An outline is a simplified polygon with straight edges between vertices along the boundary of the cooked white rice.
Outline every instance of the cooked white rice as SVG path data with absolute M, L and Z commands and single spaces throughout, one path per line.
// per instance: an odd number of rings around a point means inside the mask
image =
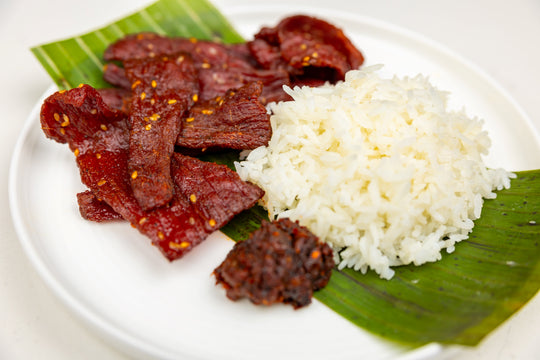
M 377 74 L 380 65 L 348 73 L 344 82 L 317 88 L 304 87 L 286 90 L 295 100 L 270 105 L 273 135 L 269 145 L 251 151 L 245 160 L 235 164 L 241 178 L 257 184 L 266 192 L 263 202 L 271 218 L 289 217 L 307 227 L 334 248 L 340 268 L 349 267 L 365 272 L 370 268 L 387 280 L 395 274 L 391 266 L 413 263 L 417 265 L 441 259 L 441 249 L 453 252 L 455 243 L 467 238 L 481 212 L 484 198 L 495 198 L 494 189 L 509 188 L 512 175 L 502 169 L 487 169 L 482 159 L 490 147 L 490 140 L 481 120 L 467 117 L 464 111 L 449 111 L 446 106 L 447 94 L 436 89 L 424 76 L 384 79 Z

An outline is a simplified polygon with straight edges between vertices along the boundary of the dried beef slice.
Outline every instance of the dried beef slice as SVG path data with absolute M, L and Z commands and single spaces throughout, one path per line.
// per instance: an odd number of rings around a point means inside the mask
M 77 201 L 79 206 L 79 210 L 82 217 L 87 220 L 97 222 L 104 222 L 114 220 L 119 220 L 123 219 L 121 215 L 116 212 L 105 202 L 97 198 L 91 191 L 87 190 L 88 191 L 81 192 L 77 194 Z
M 172 260 L 178 259 L 232 219 L 237 214 L 253 206 L 263 196 L 263 191 L 254 185 L 242 181 L 237 174 L 225 166 L 204 161 L 174 153 L 171 159 L 171 173 L 175 184 L 174 195 L 170 203 L 165 206 L 146 211 L 142 210 L 130 189 L 127 171 L 127 156 L 117 156 L 108 161 L 102 157 L 98 159 L 91 156 L 79 156 L 79 165 L 83 182 L 100 198 L 107 202 L 114 210 L 119 213 L 143 234 L 147 235 L 167 259 Z M 119 167 L 114 174 L 108 174 L 111 162 Z
M 170 164 L 175 142 L 181 127 L 181 120 L 185 113 L 191 105 L 193 96 L 198 93 L 198 84 L 196 71 L 190 56 L 185 54 L 178 54 L 172 57 L 149 58 L 138 60 L 131 60 L 124 63 L 127 77 L 130 81 L 132 90 L 129 115 L 129 125 L 130 131 L 128 169 L 131 176 L 131 185 L 135 196 L 142 208 L 146 210 L 164 205 L 170 201 L 173 195 L 173 187 L 170 171 Z
M 328 283 L 334 263 L 331 248 L 322 242 L 306 228 L 288 219 L 281 219 L 273 222 L 263 222 L 261 228 L 257 230 L 245 241 L 236 243 L 221 265 L 216 268 L 213 273 L 216 278 L 216 282 L 225 288 L 227 297 L 234 301 L 245 297 L 255 304 L 261 304 L 268 305 L 279 302 L 291 304 L 295 308 L 300 308 L 309 304 L 314 291 L 321 289 Z
M 106 48 L 103 58 L 108 61 L 124 61 L 134 59 L 140 59 L 158 57 L 165 55 L 181 52 L 189 52 L 193 47 L 188 38 L 174 38 L 160 35 L 155 33 L 148 32 L 128 35 L 118 40 Z
M 123 136 L 114 136 L 119 132 L 126 131 L 125 114 L 109 107 L 96 89 L 86 84 L 78 88 L 67 91 L 56 92 L 46 99 L 42 105 L 40 115 L 41 127 L 47 137 L 61 143 L 68 143 L 72 151 L 81 152 L 86 150 L 91 145 L 92 139 L 99 139 L 105 143 L 119 142 L 114 146 L 127 147 L 127 142 Z
M 176 37 L 168 37 L 150 33 L 142 33 L 127 36 L 119 40 L 107 48 L 104 57 L 108 61 L 120 61 L 124 62 L 134 59 L 141 59 L 154 58 L 184 52 L 190 54 L 199 73 L 199 99 L 205 101 L 222 95 L 228 90 L 238 88 L 252 82 L 262 81 L 264 87 L 259 100 L 264 104 L 271 101 L 289 100 L 288 95 L 282 91 L 282 85 L 289 85 L 289 74 L 281 69 L 264 69 L 259 66 L 251 55 L 246 44 L 223 44 L 207 41 Z M 122 68 L 111 62 L 105 69 L 104 78 L 113 85 L 127 88 L 131 83 L 125 79 L 125 74 Z
M 263 194 L 262 190 L 254 185 L 242 181 L 235 172 L 223 166 L 175 154 L 171 158 L 171 165 L 174 188 L 174 195 L 170 203 L 165 206 L 146 211 L 142 209 L 133 193 L 130 182 L 131 176 L 128 170 L 129 136 L 125 114 L 110 109 L 101 98 L 98 91 L 86 85 L 80 88 L 55 93 L 46 99 L 42 107 L 41 118 L 42 129 L 48 137 L 62 143 L 68 143 L 76 156 L 82 182 L 89 188 L 93 195 L 107 204 L 116 213 L 129 222 L 142 233 L 150 238 L 167 259 L 172 260 L 179 258 L 240 212 L 254 205 Z M 231 199 L 227 202 L 213 202 L 217 197 Z M 192 177 L 188 184 L 183 182 L 186 174 Z M 79 202 L 87 211 L 89 205 Z M 209 174 L 221 174 L 217 178 Z
M 290 85 L 289 74 L 285 71 L 281 69 L 272 70 L 258 69 L 240 69 L 232 70 L 229 68 L 218 68 L 201 69 L 199 75 L 199 79 L 201 90 L 201 99 L 208 100 L 224 94 L 228 90 L 238 88 L 252 82 L 260 82 L 264 85 L 259 100 L 264 105 L 273 101 L 281 101 L 290 100 L 290 98 L 283 90 L 283 85 Z
M 104 66 L 103 79 L 115 87 L 127 90 L 131 90 L 131 84 L 130 80 L 126 76 L 125 69 L 122 67 L 114 63 L 109 63 Z
M 353 69 L 357 69 L 363 63 L 364 59 L 362 54 L 345 35 L 342 30 L 324 20 L 309 16 L 301 15 L 296 15 L 285 18 L 274 27 L 263 27 L 248 44 L 252 54 L 259 64 L 266 69 L 286 69 L 291 75 L 291 81 L 293 85 L 311 84 L 326 81 L 335 82 L 343 79 L 346 72 Z
M 180 221 L 186 221 L 181 227 L 176 227 L 165 233 L 165 237 L 156 244 L 169 259 L 174 259 L 193 246 L 205 239 L 208 235 L 221 228 L 239 213 L 254 206 L 264 193 L 259 187 L 241 180 L 237 173 L 233 171 L 226 166 L 199 160 L 195 158 L 175 153 L 171 166 L 173 178 L 175 185 L 175 195 L 173 202 L 180 203 L 188 208 L 188 211 L 176 211 L 175 214 Z M 192 240 L 202 236 L 202 238 L 196 243 Z M 185 246 L 189 248 L 187 249 L 181 248 Z M 161 211 L 160 207 L 156 211 Z
M 192 106 L 188 114 L 183 121 L 181 130 L 176 142 L 178 151 L 182 152 L 193 153 L 191 150 L 197 149 L 201 152 L 225 149 L 245 150 L 254 149 L 260 146 L 266 146 L 270 140 L 272 132 L 268 114 L 265 107 L 259 102 L 258 98 L 262 90 L 262 84 L 258 82 L 248 84 L 236 90 L 230 90 L 222 96 L 206 101 L 201 101 Z
M 98 92 L 103 100 L 109 108 L 123 112 L 125 114 L 129 114 L 129 109 L 131 98 L 131 92 L 125 89 L 121 88 L 104 88 L 102 89 L 97 89 Z
M 222 44 L 209 41 L 178 37 L 169 37 L 151 33 L 142 33 L 129 35 L 110 45 L 106 50 L 104 56 L 106 61 L 126 61 L 132 59 L 152 58 L 182 52 L 190 53 L 199 72 L 200 100 L 209 100 L 221 95 L 227 90 L 237 88 L 251 82 L 260 81 L 264 84 L 260 100 L 263 105 L 272 101 L 285 101 L 291 99 L 282 89 L 283 85 L 293 86 L 300 85 L 318 86 L 327 81 L 334 82 L 344 79 L 345 73 L 362 65 L 364 59 L 362 54 L 339 28 L 321 19 L 304 15 L 297 15 L 284 18 L 274 27 L 263 27 L 250 42 L 239 44 Z M 126 86 L 121 69 L 112 63 L 105 71 L 105 79 L 117 86 Z

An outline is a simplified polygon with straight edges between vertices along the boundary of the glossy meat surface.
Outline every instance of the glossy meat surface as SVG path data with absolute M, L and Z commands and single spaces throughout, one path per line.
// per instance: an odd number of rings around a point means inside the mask
M 126 61 L 125 66 L 126 76 L 130 81 L 132 90 L 128 122 L 130 131 L 128 169 L 134 194 L 143 209 L 149 209 L 164 205 L 171 200 L 173 193 L 173 187 L 170 171 L 170 164 L 175 142 L 181 127 L 181 119 L 193 102 L 192 98 L 198 91 L 197 73 L 189 55 L 178 54 L 170 58 L 152 58 Z
M 183 119 L 182 128 L 176 142 L 178 151 L 198 149 L 202 152 L 223 149 L 233 149 L 237 150 L 254 149 L 260 146 L 266 146 L 271 137 L 272 132 L 268 114 L 265 107 L 258 101 L 263 87 L 261 83 L 251 83 L 236 90 L 230 90 L 223 95 L 211 100 L 198 102 L 189 111 L 188 115 Z
M 105 202 L 99 199 L 90 191 L 86 190 L 77 194 L 77 201 L 79 206 L 79 210 L 82 217 L 87 220 L 97 222 L 104 222 L 114 220 L 122 220 L 121 215 L 116 212 Z
M 260 99 L 263 104 L 272 101 L 286 100 L 290 98 L 282 91 L 282 85 L 289 85 L 289 74 L 281 69 L 264 69 L 259 67 L 252 57 L 246 44 L 223 44 L 193 39 L 169 37 L 151 33 L 141 33 L 124 37 L 108 47 L 104 56 L 106 60 L 124 62 L 135 59 L 157 58 L 183 52 L 191 56 L 198 72 L 200 91 L 198 95 L 200 100 L 209 100 L 224 94 L 228 90 L 241 87 L 251 82 L 261 81 L 264 85 Z M 125 80 L 122 68 L 111 62 L 105 69 L 104 78 L 113 85 L 128 88 L 131 82 Z

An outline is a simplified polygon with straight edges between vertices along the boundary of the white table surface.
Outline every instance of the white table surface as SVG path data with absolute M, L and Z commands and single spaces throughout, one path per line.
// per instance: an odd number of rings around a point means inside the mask
M 127 358 L 101 340 L 67 310 L 45 285 L 28 260 L 19 243 L 12 224 L 8 202 L 8 169 L 15 142 L 30 111 L 40 96 L 51 84 L 48 76 L 30 52 L 29 47 L 84 32 L 118 18 L 150 2 L 142 0 L 47 0 L 0 0 L 1 83 L 0 94 L 2 122 L 0 160 L 2 169 L 0 179 L 0 222 L 0 359 L 92 359 L 117 360 Z M 508 90 L 534 122 L 536 131 L 540 131 L 540 0 L 457 0 L 447 1 L 425 0 L 332 0 L 333 6 L 398 25 L 426 36 L 457 52 L 482 68 Z M 536 295 L 525 307 L 486 338 L 479 346 L 445 357 L 451 359 L 540 359 L 540 295 Z M 217 7 L 243 2 L 238 0 L 214 0 Z M 306 7 L 315 2 L 305 0 Z

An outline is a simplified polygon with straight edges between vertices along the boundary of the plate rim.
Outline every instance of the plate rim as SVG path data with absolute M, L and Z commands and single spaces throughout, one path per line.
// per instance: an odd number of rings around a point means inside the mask
M 187 356 L 192 359 L 196 359 L 193 354 L 177 353 L 170 353 L 132 334 L 126 334 L 121 329 L 87 307 L 70 293 L 66 287 L 54 275 L 40 256 L 24 224 L 21 205 L 17 199 L 20 193 L 18 180 L 24 148 L 36 124 L 43 100 L 57 88 L 53 83 L 37 101 L 27 118 L 14 146 L 9 167 L 8 190 L 10 213 L 17 237 L 32 265 L 49 288 L 74 315 L 86 325 L 90 327 L 99 338 L 125 353 L 136 356 L 149 356 L 161 358 L 171 358 L 179 356 Z M 359 22 L 389 32 L 394 33 L 434 50 L 459 63 L 469 70 L 481 77 L 483 81 L 500 94 L 516 112 L 520 115 L 522 123 L 531 131 L 536 142 L 540 147 L 540 135 L 530 117 L 521 106 L 505 88 L 482 68 L 458 53 L 442 44 L 433 40 L 422 34 L 397 25 L 368 16 L 348 13 L 344 11 L 320 6 L 309 6 L 309 13 L 326 13 L 333 17 L 343 18 L 353 22 Z M 274 11 L 292 13 L 300 9 L 296 6 L 291 6 L 285 11 L 276 4 L 269 5 L 253 4 L 251 5 L 233 5 L 226 10 L 221 9 L 227 18 L 247 13 L 266 11 Z M 430 358 L 435 355 L 439 355 L 447 347 L 437 343 L 432 343 L 408 352 L 397 358 L 401 360 Z

